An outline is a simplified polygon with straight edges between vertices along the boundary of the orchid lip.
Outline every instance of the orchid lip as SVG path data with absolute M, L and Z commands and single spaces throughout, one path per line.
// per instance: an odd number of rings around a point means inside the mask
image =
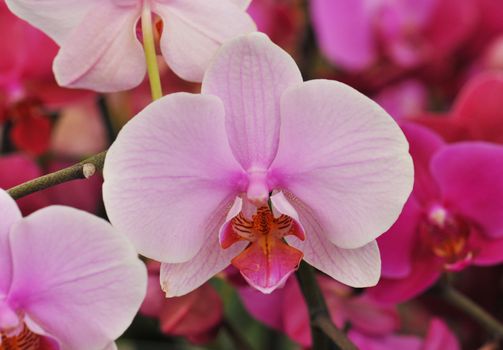
M 283 237 L 290 235 L 295 235 L 301 240 L 305 239 L 304 233 L 295 219 L 283 214 L 275 216 L 269 206 L 262 206 L 257 208 L 255 213 L 251 218 L 247 218 L 242 211 L 231 218 L 222 228 L 220 235 L 220 244 L 223 249 L 227 249 L 235 243 L 241 241 L 249 241 L 248 246 L 231 261 L 234 266 L 239 269 L 243 277 L 253 286 L 264 293 L 269 293 L 281 286 L 284 282 L 298 267 L 303 257 L 303 252 L 287 244 Z M 238 200 L 230 211 L 234 214 L 238 210 L 238 206 L 242 205 L 242 201 Z

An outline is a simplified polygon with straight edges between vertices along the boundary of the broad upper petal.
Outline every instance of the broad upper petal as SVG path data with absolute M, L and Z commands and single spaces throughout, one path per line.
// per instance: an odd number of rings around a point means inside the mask
M 84 1 L 78 0 L 5 0 L 6 4 L 12 12 L 18 16 L 44 32 L 60 45 L 62 44 L 74 28 L 80 24 L 95 5 L 104 2 L 101 0 L 88 0 Z
M 280 99 L 286 89 L 301 83 L 302 79 L 300 72 L 294 60 L 284 51 L 263 34 L 254 33 L 231 41 L 224 45 L 216 56 L 205 75 L 202 88 L 203 94 L 211 94 L 220 97 L 224 103 L 226 111 L 226 126 L 228 138 L 234 155 L 245 170 L 255 167 L 263 169 L 267 169 L 276 155 L 280 128 Z
M 447 206 L 479 224 L 483 229 L 483 233 L 492 238 L 503 238 L 503 146 L 482 142 L 465 142 L 447 146 L 435 155 L 431 164 L 431 171 L 441 189 L 443 198 Z
M 163 3 L 159 2 L 153 4 L 153 9 L 163 20 L 163 33 L 161 37 L 161 51 L 166 61 L 172 70 L 183 79 L 196 82 L 202 81 L 204 73 L 208 67 L 212 58 L 222 43 L 237 36 L 255 31 L 256 27 L 252 19 L 245 11 L 246 1 L 215 0 L 211 1 L 203 0 L 194 0 L 188 1 L 176 0 Z
M 12 266 L 11 259 L 11 252 L 9 240 L 9 233 L 12 225 L 16 222 L 21 219 L 21 213 L 15 201 L 10 197 L 8 193 L 0 189 L 0 296 L 7 294 L 11 281 L 11 272 Z
M 107 155 L 104 168 L 104 182 L 103 194 L 106 209 L 112 224 L 131 239 L 141 254 L 162 262 L 178 263 L 191 260 L 202 247 L 215 222 L 225 218 L 225 212 L 218 213 L 219 207 L 231 201 L 239 191 L 242 171 L 232 155 L 226 139 L 224 123 L 224 109 L 217 97 L 179 93 L 167 96 L 153 103 L 141 112 L 123 128 Z M 213 238 L 218 241 L 218 230 Z
M 375 285 L 379 279 L 381 268 L 381 262 L 377 243 L 373 241 L 362 247 L 354 249 L 343 249 L 336 246 L 325 238 L 327 234 L 327 229 L 316 216 L 312 209 L 298 199 L 289 195 L 286 197 L 282 195 L 276 195 L 271 197 L 271 201 L 275 209 L 298 220 L 302 225 L 304 229 L 306 239 L 302 242 L 297 236 L 289 236 L 285 237 L 287 243 L 303 252 L 305 261 L 338 281 L 353 287 L 367 287 Z
M 13 226 L 10 234 L 13 262 L 13 279 L 8 301 L 17 305 L 46 332 L 56 337 L 61 343 L 63 349 L 87 350 L 104 348 L 109 342 L 119 337 L 130 324 L 142 301 L 146 290 L 146 268 L 137 256 L 132 245 L 105 221 L 85 212 L 67 207 L 54 206 L 45 208 L 23 219 Z
M 316 222 L 323 227 L 323 232 L 315 232 L 318 236 L 327 235 L 323 238 L 342 248 L 351 249 L 365 246 L 391 227 L 399 215 L 412 189 L 413 181 L 413 167 L 406 139 L 394 120 L 375 103 L 357 91 L 342 83 L 324 80 L 313 80 L 288 90 L 283 96 L 281 104 L 281 130 L 278 154 L 270 170 L 271 181 L 275 182 L 275 188 L 285 188 L 311 208 L 317 218 Z
M 84 88 L 104 92 L 111 92 L 130 89 L 140 84 L 144 78 L 146 70 L 144 51 L 136 36 L 136 24 L 139 17 L 139 8 L 121 7 L 106 3 L 101 3 L 94 7 L 84 19 L 84 23 L 78 26 L 63 43 L 59 52 L 54 61 L 54 70 L 56 79 L 60 85 L 75 88 Z

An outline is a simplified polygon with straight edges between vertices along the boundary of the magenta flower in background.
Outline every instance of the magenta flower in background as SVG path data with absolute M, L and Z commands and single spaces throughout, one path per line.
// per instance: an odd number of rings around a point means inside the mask
M 365 295 L 355 296 L 352 289 L 320 274 L 317 279 L 324 297 L 333 322 L 339 329 L 343 329 L 347 324 L 351 324 L 351 329 L 358 333 L 366 334 L 367 336 L 380 337 L 392 334 L 400 328 L 400 321 L 398 313 L 394 306 L 380 305 Z M 249 287 L 238 287 L 238 291 L 246 309 L 256 319 L 272 328 L 285 333 L 292 339 L 307 349 L 312 346 L 311 337 L 310 320 L 307 307 L 298 283 L 295 278 L 290 278 L 283 288 L 269 295 L 265 295 L 254 290 Z
M 407 300 L 417 295 L 436 282 L 444 271 L 459 271 L 469 265 L 487 266 L 503 262 L 503 158 L 503 146 L 482 142 L 467 142 L 448 145 L 443 142 L 440 137 L 423 127 L 417 125 L 407 124 L 402 127 L 409 141 L 415 168 L 415 183 L 413 192 L 400 217 L 392 228 L 378 239 L 383 264 L 382 277 L 378 285 L 367 291 L 375 298 L 385 302 L 398 302 Z
M 310 0 L 311 17 L 320 47 L 325 56 L 334 64 L 348 70 L 361 70 L 369 68 L 383 58 L 400 67 L 411 68 L 432 60 L 436 60 L 446 57 L 466 39 L 474 26 L 476 18 L 476 9 L 473 1 L 441 0 L 401 0 L 397 1 L 383 0 Z
M 57 86 L 50 66 L 57 52 L 57 46 L 52 43 L 50 39 L 41 32 L 15 16 L 9 11 L 4 1 L 0 0 L 0 32 L 5 33 L 0 43 L 0 126 L 9 123 L 11 129 L 7 136 L 12 144 L 18 149 L 34 155 L 39 155 L 45 153 L 49 147 L 51 132 L 51 124 L 49 109 L 61 107 L 68 104 L 83 96 L 81 91 L 70 91 Z
M 333 322 L 340 330 L 350 324 L 349 338 L 362 350 L 456 350 L 460 349 L 457 339 L 441 320 L 435 318 L 431 321 L 425 338 L 400 333 L 400 318 L 395 306 L 378 304 L 366 295 L 354 295 L 352 289 L 338 283 L 324 276 L 319 276 L 318 281 L 329 310 Z M 283 332 L 304 348 L 310 348 L 312 344 L 308 310 L 297 281 L 291 277 L 287 282 L 284 288 L 276 291 L 270 295 L 264 295 L 248 287 L 237 288 L 239 293 L 246 308 L 254 318 L 274 329 Z
M 164 58 L 172 70 L 182 78 L 192 81 L 201 81 L 204 72 L 217 48 L 227 39 L 255 30 L 255 25 L 245 11 L 250 0 L 192 0 L 188 1 L 144 0 L 101 0 L 71 1 L 63 0 L 49 1 L 21 0 L 6 0 L 7 5 L 16 14 L 47 34 L 60 46 L 60 50 L 54 62 L 54 70 L 58 83 L 63 86 L 88 89 L 105 92 L 131 89 L 141 83 L 146 73 L 146 64 L 142 46 L 137 37 L 136 28 L 142 11 L 151 11 L 162 19 L 162 33 L 160 39 L 160 48 Z
M 215 289 L 208 283 L 204 284 L 200 287 L 188 294 L 180 297 L 170 298 L 166 298 L 159 285 L 160 268 L 160 264 L 156 262 L 151 262 L 147 265 L 149 273 L 147 295 L 140 309 L 141 314 L 158 319 L 162 333 L 173 336 L 181 336 L 186 338 L 191 342 L 195 344 L 205 344 L 214 339 L 223 320 L 224 309 L 222 300 Z
M 450 111 L 442 115 L 430 114 L 420 114 L 413 116 L 412 120 L 425 126 L 433 130 L 442 136 L 447 142 L 474 140 L 480 140 L 498 143 L 503 143 L 503 112 L 501 106 L 501 102 L 503 99 L 503 72 L 494 71 L 480 74 L 472 78 L 463 86 Z
M 103 220 L 76 209 L 58 206 L 47 207 L 23 219 L 15 203 L 5 191 L 0 192 L 0 349 L 18 349 L 19 344 L 26 344 L 26 349 L 65 350 L 116 349 L 114 342 L 130 324 L 144 297 L 146 288 L 146 273 L 144 265 L 137 257 L 132 245 Z
M 262 34 L 251 34 L 224 44 L 205 75 L 201 95 L 173 94 L 151 104 L 124 127 L 107 155 L 104 171 L 104 200 L 110 222 L 132 239 L 141 254 L 162 262 L 161 281 L 168 296 L 178 296 L 190 292 L 232 263 L 255 288 L 267 293 L 282 285 L 303 259 L 344 284 L 362 287 L 376 284 L 380 273 L 380 258 L 375 239 L 393 224 L 412 188 L 412 165 L 405 137 L 390 116 L 371 100 L 350 87 L 336 81 L 316 80 L 304 83 L 292 58 Z
M 441 319 L 435 318 L 430 321 L 427 332 L 424 338 L 414 335 L 393 334 L 381 337 L 370 336 L 351 330 L 349 332 L 349 337 L 360 350 L 448 350 L 461 350 L 459 342 L 453 333 Z
M 305 27 L 305 17 L 299 2 L 294 0 L 253 0 L 248 8 L 248 12 L 255 22 L 259 31 L 268 35 L 272 41 L 288 51 L 293 50 L 299 45 L 298 41 L 302 36 L 302 31 Z

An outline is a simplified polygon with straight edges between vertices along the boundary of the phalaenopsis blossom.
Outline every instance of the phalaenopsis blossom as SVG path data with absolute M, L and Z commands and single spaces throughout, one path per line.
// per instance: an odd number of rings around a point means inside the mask
M 350 325 L 349 338 L 357 345 L 360 350 L 456 350 L 460 349 L 458 341 L 454 335 L 440 319 L 433 319 L 430 324 L 425 338 L 400 333 L 401 324 L 398 312 L 395 306 L 387 305 L 380 305 L 365 295 L 356 295 L 352 289 L 324 276 L 318 276 L 318 282 L 326 301 L 331 318 L 335 325 L 341 329 Z M 264 295 L 248 287 L 239 287 L 239 293 L 247 310 L 258 320 L 271 327 L 283 332 L 304 348 L 312 347 L 311 335 L 308 310 L 297 281 L 289 278 L 283 289 L 276 291 L 270 295 Z
M 251 285 L 267 294 L 282 285 L 303 259 L 344 284 L 361 287 L 376 284 L 380 273 L 380 256 L 375 239 L 393 224 L 412 188 L 412 164 L 405 138 L 393 119 L 374 102 L 350 87 L 336 81 L 318 80 L 304 82 L 294 60 L 262 34 L 251 34 L 226 43 L 215 57 L 204 78 L 201 95 L 173 94 L 151 104 L 124 127 L 107 155 L 104 171 L 104 199 L 108 215 L 112 223 L 132 240 L 141 254 L 162 262 L 161 281 L 168 296 L 179 296 L 192 291 L 232 262 Z
M 420 293 L 436 282 L 444 271 L 459 271 L 470 265 L 486 266 L 501 263 L 503 259 L 503 186 L 503 146 L 484 142 L 467 142 L 452 144 L 447 144 L 437 135 L 425 128 L 417 125 L 407 124 L 402 127 L 409 141 L 415 168 L 415 180 L 414 189 L 400 217 L 392 228 L 377 240 L 381 249 L 383 265 L 382 278 L 377 286 L 369 290 L 372 296 L 380 300 L 393 302 L 406 300 Z
M 153 13 L 161 20 L 155 24 L 159 37 L 160 50 L 165 60 L 173 71 L 184 79 L 192 81 L 201 81 L 203 74 L 216 50 L 227 39 L 256 30 L 255 26 L 249 15 L 245 12 L 250 0 L 201 0 L 179 1 L 151 0 L 128 0 L 44 1 L 6 0 L 8 6 L 13 12 L 50 36 L 61 47 L 54 63 L 54 71 L 58 83 L 63 86 L 83 88 L 105 92 L 131 89 L 143 81 L 146 71 L 145 55 L 140 41 L 137 36 L 137 26 L 142 13 Z
M 331 62 L 347 70 L 360 70 L 367 69 L 378 63 L 388 62 L 400 68 L 413 68 L 432 61 L 437 61 L 446 57 L 469 37 L 477 19 L 475 2 L 470 0 L 465 1 L 447 0 L 403 0 L 399 1 L 379 0 L 375 1 L 363 0 L 312 0 L 310 3 L 312 19 L 321 50 Z
M 72 208 L 59 206 L 46 207 L 24 218 L 12 198 L 5 192 L 0 190 L 0 349 L 75 350 L 105 349 L 110 350 L 116 349 L 114 342 L 130 324 L 144 297 L 146 288 L 146 273 L 144 265 L 137 257 L 132 245 L 105 221 L 92 215 Z

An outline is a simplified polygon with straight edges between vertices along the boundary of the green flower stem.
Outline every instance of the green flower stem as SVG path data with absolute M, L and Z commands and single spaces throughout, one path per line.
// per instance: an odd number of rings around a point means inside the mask
M 503 325 L 496 319 L 477 304 L 466 296 L 448 284 L 442 284 L 440 287 L 440 294 L 442 298 L 456 308 L 464 312 L 476 321 L 490 333 L 503 340 Z
M 333 349 L 340 350 L 356 350 L 358 349 L 347 337 L 344 333 L 335 326 L 331 320 L 327 306 L 324 298 L 317 282 L 314 268 L 303 261 L 300 267 L 296 274 L 303 294 L 307 304 L 310 318 L 312 337 L 312 348 L 318 350 L 329 350 Z
M 103 168 L 106 152 L 104 151 L 70 167 L 51 173 L 27 182 L 14 187 L 8 190 L 7 191 L 12 198 L 17 199 L 24 197 L 28 195 L 57 185 L 63 183 L 79 179 L 87 179 L 93 176 L 97 171 L 101 171 Z
M 153 29 L 152 15 L 150 7 L 147 2 L 144 6 L 141 17 L 142 32 L 143 38 L 143 45 L 145 53 L 148 74 L 151 90 L 152 98 L 154 101 L 161 98 L 163 95 L 157 59 Z

